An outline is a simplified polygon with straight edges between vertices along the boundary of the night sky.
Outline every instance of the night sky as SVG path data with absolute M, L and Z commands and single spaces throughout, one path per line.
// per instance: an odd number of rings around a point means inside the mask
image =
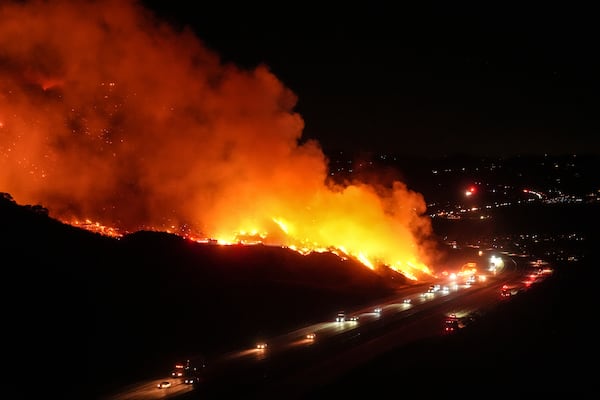
M 363 3 L 340 3 L 338 7 L 300 3 L 282 3 L 277 7 L 255 3 L 215 5 L 149 0 L 144 2 L 162 17 L 181 27 L 188 25 L 205 44 L 221 56 L 223 60 L 249 69 L 263 63 L 298 96 L 297 110 L 305 121 L 304 138 L 316 138 L 326 151 L 352 151 L 434 156 L 463 154 L 484 155 L 599 153 L 599 82 L 598 29 L 592 9 L 573 5 L 513 6 L 500 2 L 496 7 L 468 8 L 454 2 L 427 8 L 375 2 Z

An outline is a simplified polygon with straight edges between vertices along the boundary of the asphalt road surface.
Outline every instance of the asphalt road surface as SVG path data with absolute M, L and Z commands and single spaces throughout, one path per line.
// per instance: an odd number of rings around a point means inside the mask
M 133 384 L 104 400 L 119 400 L 179 398 L 184 399 L 200 398 L 204 399 L 219 398 L 243 394 L 247 398 L 304 398 L 311 390 L 335 379 L 355 367 L 368 362 L 379 355 L 414 341 L 442 334 L 443 321 L 449 314 L 464 315 L 477 315 L 484 318 L 486 310 L 507 299 L 500 296 L 502 285 L 523 285 L 531 272 L 530 268 L 514 269 L 507 268 L 499 273 L 488 273 L 470 285 L 461 279 L 457 280 L 445 278 L 435 283 L 440 286 L 429 292 L 429 284 L 404 290 L 386 301 L 358 310 L 345 310 L 346 321 L 336 321 L 333 314 L 331 320 L 304 327 L 274 338 L 269 338 L 246 349 L 239 349 L 223 355 L 211 362 L 209 367 L 203 371 L 200 383 L 192 385 L 184 384 L 181 378 L 166 377 Z M 170 381 L 173 385 L 168 388 L 157 388 L 162 380 Z M 534 276 L 533 284 L 544 279 L 545 275 Z

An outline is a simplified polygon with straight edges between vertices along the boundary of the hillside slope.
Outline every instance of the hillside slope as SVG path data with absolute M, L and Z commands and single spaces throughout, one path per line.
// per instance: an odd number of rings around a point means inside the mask
M 191 242 L 178 236 L 157 232 L 137 232 L 119 239 L 109 238 L 64 224 L 51 218 L 42 206 L 17 205 L 8 194 L 0 199 L 0 246 L 5 261 L 11 260 L 4 272 L 11 274 L 11 286 L 16 294 L 11 313 L 14 328 L 12 339 L 24 353 L 52 368 L 64 368 L 65 375 L 86 383 L 87 389 L 101 392 L 152 373 L 161 374 L 177 359 L 193 354 L 202 354 L 209 358 L 214 354 L 254 343 L 258 337 L 273 335 L 306 323 L 331 319 L 338 309 L 350 309 L 390 295 L 397 287 L 409 284 L 400 275 L 391 280 L 375 273 L 361 264 L 326 253 L 303 255 L 288 249 L 260 245 L 250 246 L 224 246 Z M 34 343 L 22 340 L 33 333 L 36 338 Z

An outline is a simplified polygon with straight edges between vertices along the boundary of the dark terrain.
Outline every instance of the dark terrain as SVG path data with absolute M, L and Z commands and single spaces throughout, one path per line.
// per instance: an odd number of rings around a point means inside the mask
M 48 216 L 43 206 L 20 206 L 7 196 L 0 199 L 0 246 L 7 262 L 5 284 L 14 293 L 9 300 L 11 328 L 10 341 L 17 344 L 23 353 L 17 360 L 32 373 L 43 367 L 43 380 L 54 386 L 59 381 L 69 382 L 66 388 L 80 389 L 93 397 L 137 380 L 167 374 L 174 363 L 191 355 L 204 355 L 208 361 L 214 355 L 254 344 L 257 339 L 281 333 L 312 321 L 330 320 L 338 309 L 352 308 L 392 294 L 395 288 L 407 283 L 400 275 L 387 279 L 352 261 L 343 261 L 331 253 L 317 253 L 305 256 L 290 250 L 265 246 L 225 246 L 195 243 L 174 235 L 157 232 L 138 232 L 119 239 L 109 238 L 64 224 Z
M 6 341 L 15 355 L 14 364 L 24 378 L 36 377 L 31 387 L 48 394 L 55 390 L 76 398 L 94 398 L 120 385 L 154 376 L 164 375 L 173 362 L 191 354 L 213 355 L 223 351 L 253 344 L 258 337 L 273 335 L 303 324 L 331 319 L 335 310 L 369 304 L 392 293 L 407 281 L 387 278 L 349 261 L 343 261 L 330 254 L 301 255 L 288 250 L 263 246 L 222 246 L 193 243 L 176 236 L 155 232 L 140 232 L 115 240 L 57 222 L 41 206 L 17 205 L 8 195 L 0 200 L 0 245 L 4 258 L 6 316 L 5 321 Z M 592 221 L 598 220 L 597 206 L 580 218 L 563 217 L 587 233 L 587 240 L 577 245 L 584 256 L 574 263 L 554 263 L 555 276 L 529 292 L 499 306 L 484 319 L 453 336 L 433 339 L 394 352 L 314 392 L 315 399 L 330 393 L 350 395 L 360 388 L 383 393 L 415 386 L 426 398 L 430 394 L 471 394 L 483 388 L 502 392 L 587 392 L 596 386 L 594 375 L 597 350 L 595 323 L 596 264 L 591 251 L 598 242 Z

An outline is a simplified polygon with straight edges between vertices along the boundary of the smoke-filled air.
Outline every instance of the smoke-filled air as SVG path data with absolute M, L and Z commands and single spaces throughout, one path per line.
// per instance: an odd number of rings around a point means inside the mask
M 114 228 L 117 232 L 133 232 L 144 228 L 177 233 L 197 240 L 213 239 L 222 243 L 259 242 L 270 245 L 286 246 L 301 252 L 332 251 L 344 257 L 354 257 L 373 269 L 384 265 L 412 279 L 432 274 L 429 262 L 431 228 L 423 197 L 400 182 L 385 186 L 356 181 L 338 185 L 328 181 L 328 161 L 318 142 L 302 139 L 304 120 L 294 109 L 298 98 L 264 64 L 248 70 L 225 62 L 188 28 L 175 28 L 133 1 L 58 1 L 5 1 L 0 4 L 0 192 L 9 193 L 18 203 L 43 205 L 52 216 L 64 222 L 76 224 L 86 221 Z

